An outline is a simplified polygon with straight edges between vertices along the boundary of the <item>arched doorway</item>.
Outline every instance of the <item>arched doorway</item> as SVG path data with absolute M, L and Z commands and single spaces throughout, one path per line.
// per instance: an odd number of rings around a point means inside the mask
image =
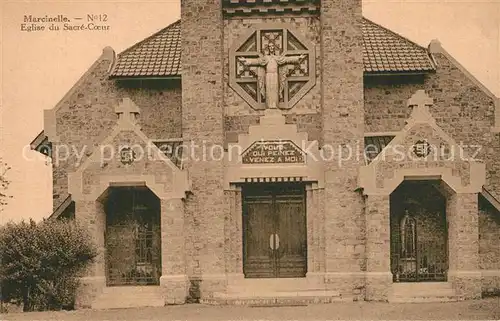
M 390 229 L 391 247 L 391 270 L 394 282 L 406 282 L 445 281 L 448 268 L 448 240 L 446 212 L 446 198 L 439 192 L 439 181 L 404 181 L 391 195 Z
M 160 221 L 160 200 L 153 192 L 146 187 L 110 187 L 105 201 L 106 223 L 105 241 L 106 251 L 106 282 L 108 286 L 129 285 L 158 285 L 161 274 L 161 244 Z

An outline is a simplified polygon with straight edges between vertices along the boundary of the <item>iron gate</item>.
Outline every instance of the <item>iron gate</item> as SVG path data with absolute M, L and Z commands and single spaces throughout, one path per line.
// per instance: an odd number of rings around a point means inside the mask
M 159 231 L 156 231 L 151 224 L 142 225 L 135 222 L 131 222 L 128 224 L 124 224 L 109 226 L 106 233 L 107 273 L 107 282 L 108 286 L 119 285 L 158 285 L 161 274 L 161 269 L 159 248 Z
M 426 217 L 421 215 L 410 215 L 407 210 L 405 214 L 402 218 L 397 218 L 391 219 L 391 270 L 394 282 L 447 281 L 448 260 L 447 235 L 446 222 L 440 225 L 438 220 L 426 222 Z
M 161 274 L 161 243 L 160 220 L 160 207 L 159 200 L 149 189 L 142 187 L 114 187 L 110 190 L 106 206 L 106 230 L 105 234 L 106 254 L 105 260 L 106 264 L 106 278 L 108 286 L 121 285 L 158 285 Z

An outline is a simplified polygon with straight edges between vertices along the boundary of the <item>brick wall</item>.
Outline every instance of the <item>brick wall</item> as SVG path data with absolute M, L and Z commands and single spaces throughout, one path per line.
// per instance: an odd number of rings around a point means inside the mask
M 107 79 L 107 72 L 112 61 L 107 55 L 103 55 L 82 79 L 64 100 L 60 102 L 56 111 L 56 132 L 61 141 L 55 145 L 54 149 L 60 148 L 60 162 L 53 161 L 53 191 L 54 209 L 58 207 L 67 195 L 67 173 L 76 170 L 78 164 L 75 152 L 83 156 L 81 162 L 91 155 L 96 145 L 100 143 L 111 131 L 117 120 L 115 109 L 123 97 L 129 97 L 137 104 L 140 110 L 139 121 L 143 131 L 150 139 L 160 139 L 181 137 L 181 117 L 180 112 L 181 94 L 180 83 L 175 81 L 164 83 L 155 89 L 147 89 L 152 84 L 158 85 L 158 82 L 117 84 L 114 80 Z M 64 161 L 66 149 L 68 145 L 71 157 Z M 137 88 L 140 84 L 141 88 Z

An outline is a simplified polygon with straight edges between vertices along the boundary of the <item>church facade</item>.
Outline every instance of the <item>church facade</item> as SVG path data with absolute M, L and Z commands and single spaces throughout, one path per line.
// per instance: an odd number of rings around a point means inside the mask
M 198 302 L 210 304 L 257 304 L 322 303 L 357 300 L 407 302 L 473 299 L 500 292 L 500 99 L 476 80 L 435 40 L 426 49 L 362 16 L 360 0 L 248 1 L 213 0 L 209 1 L 186 0 L 181 3 L 181 19 L 116 55 L 109 46 L 53 110 L 46 110 L 44 128 L 31 147 L 52 157 L 54 210 L 51 218 L 72 218 L 87 227 L 100 250 L 99 256 L 82 278 L 77 305 L 81 308 L 152 306 Z

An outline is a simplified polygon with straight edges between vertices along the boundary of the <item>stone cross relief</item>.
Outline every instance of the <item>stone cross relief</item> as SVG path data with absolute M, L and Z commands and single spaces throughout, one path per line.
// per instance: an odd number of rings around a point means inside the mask
M 245 66 L 258 66 L 258 86 L 260 93 L 264 96 L 266 103 L 266 108 L 271 109 L 277 109 L 278 107 L 279 100 L 283 98 L 283 91 L 285 87 L 287 69 L 279 67 L 289 64 L 300 64 L 303 59 L 305 59 L 306 55 L 302 54 L 298 56 L 286 56 L 280 53 L 279 49 L 275 45 L 274 43 L 270 42 L 264 55 L 260 54 L 258 58 L 240 58 L 240 60 Z
M 429 122 L 434 120 L 430 112 L 428 107 L 433 105 L 433 99 L 426 94 L 424 90 L 417 90 L 408 101 L 407 106 L 412 107 L 412 111 L 410 116 L 414 121 L 421 122 Z
M 119 118 L 119 120 L 118 118 L 119 123 L 128 122 L 134 125 L 138 124 L 137 123 L 136 115 L 140 113 L 140 111 L 138 107 L 131 99 L 127 97 L 128 98 L 123 98 L 122 102 L 115 108 L 115 113 L 117 113 Z

